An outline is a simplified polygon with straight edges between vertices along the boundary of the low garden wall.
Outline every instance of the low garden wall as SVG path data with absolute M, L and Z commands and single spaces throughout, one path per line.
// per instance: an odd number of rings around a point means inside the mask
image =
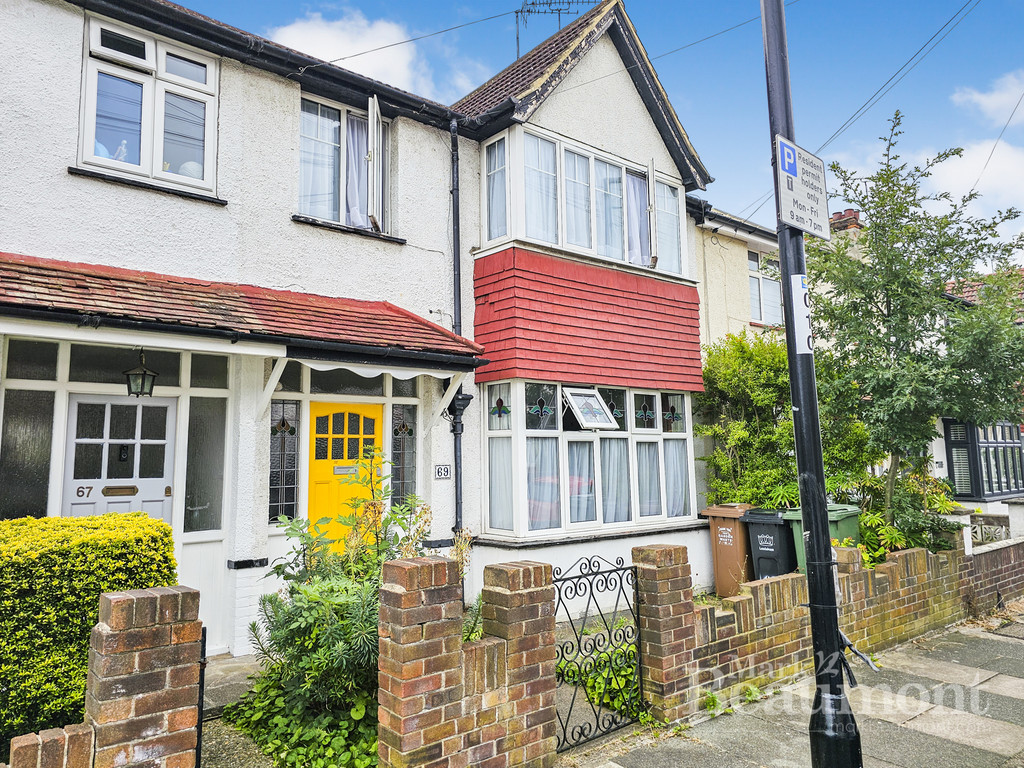
M 11 741 L 10 768 L 104 768 L 142 766 L 149 768 L 195 768 L 201 624 L 198 620 L 199 592 L 183 585 L 103 594 L 100 599 L 99 622 L 91 633 L 84 723 L 18 736 Z
M 486 567 L 483 595 L 484 639 L 473 643 L 461 642 L 462 585 L 453 564 L 437 557 L 387 563 L 381 592 L 379 730 L 380 766 L 437 768 L 551 766 L 555 756 L 555 597 L 550 565 L 526 561 Z M 805 576 L 791 574 L 743 584 L 739 596 L 724 599 L 721 606 L 695 605 L 686 547 L 653 545 L 634 548 L 639 604 L 639 636 L 644 694 L 654 718 L 673 722 L 697 713 L 704 691 L 714 691 L 723 704 L 741 697 L 747 685 L 776 686 L 810 672 L 812 653 Z M 973 558 L 961 548 L 936 554 L 918 548 L 897 553 L 871 571 L 862 568 L 859 549 L 839 548 L 840 627 L 859 649 L 868 653 L 898 644 L 1024 594 L 1024 538 L 976 548 Z

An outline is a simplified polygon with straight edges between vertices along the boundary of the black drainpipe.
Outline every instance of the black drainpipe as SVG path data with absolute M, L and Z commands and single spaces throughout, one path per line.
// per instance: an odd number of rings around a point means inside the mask
M 459 148 L 458 121 L 453 117 L 450 122 L 451 146 L 452 237 L 453 243 L 453 332 L 462 336 L 462 312 L 460 224 Z M 451 420 L 451 431 L 454 437 L 455 519 L 452 530 L 455 534 L 463 528 L 463 494 L 462 437 L 464 429 L 463 414 L 473 395 L 465 394 L 460 387 L 448 409 Z

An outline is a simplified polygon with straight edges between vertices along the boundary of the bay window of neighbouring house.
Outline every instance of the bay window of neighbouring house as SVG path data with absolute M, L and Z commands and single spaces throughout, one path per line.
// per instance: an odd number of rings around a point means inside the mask
M 944 433 L 950 477 L 957 497 L 983 499 L 1019 495 L 1024 489 L 1024 451 L 1022 447 L 1020 426 L 1006 422 L 984 427 L 979 427 L 959 421 L 944 420 Z
M 497 535 L 537 536 L 558 532 L 642 527 L 691 517 L 692 498 L 689 403 L 685 394 L 610 387 L 586 387 L 517 380 L 487 385 L 488 530 Z
M 779 280 L 779 262 L 754 251 L 748 251 L 748 263 L 751 317 L 752 321 L 778 327 L 784 323 L 782 304 L 781 284 Z
M 367 113 L 356 112 L 340 105 L 332 105 L 305 98 L 301 100 L 299 212 L 304 215 L 356 228 L 381 232 L 386 230 L 388 143 L 388 126 L 381 118 L 375 97 L 370 97 Z
M 682 222 L 680 187 L 658 179 L 652 164 L 640 168 L 567 141 L 523 132 L 503 137 L 485 147 L 486 239 L 494 241 L 515 233 L 509 231 L 508 220 L 520 222 L 523 237 L 541 244 L 562 247 L 569 251 L 679 275 L 684 273 Z M 518 216 L 507 204 L 520 199 L 522 208 Z
M 215 185 L 217 106 L 217 61 L 213 58 L 95 18 L 89 20 L 89 38 L 86 52 L 80 163 L 135 177 L 147 177 L 164 185 L 213 190 Z

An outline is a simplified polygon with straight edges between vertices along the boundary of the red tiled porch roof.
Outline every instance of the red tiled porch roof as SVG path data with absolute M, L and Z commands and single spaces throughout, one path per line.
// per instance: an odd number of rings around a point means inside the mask
M 247 336 L 261 340 L 301 345 L 303 340 L 428 353 L 466 356 L 469 364 L 484 348 L 404 309 L 384 301 L 366 301 L 278 290 L 250 285 L 207 281 L 118 268 L 45 259 L 0 252 L 0 314 L 9 313 L 11 308 L 146 322 L 167 326 L 167 330 L 233 332 L 243 341 Z

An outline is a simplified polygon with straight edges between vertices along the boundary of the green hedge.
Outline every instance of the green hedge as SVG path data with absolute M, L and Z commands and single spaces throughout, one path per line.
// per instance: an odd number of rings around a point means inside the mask
M 98 619 L 98 598 L 106 592 L 176 584 L 176 570 L 171 527 L 142 513 L 112 514 L 94 517 L 74 518 L 22 518 L 0 522 L 0 760 L 5 759 L 9 741 L 14 735 L 83 721 L 90 631 Z

